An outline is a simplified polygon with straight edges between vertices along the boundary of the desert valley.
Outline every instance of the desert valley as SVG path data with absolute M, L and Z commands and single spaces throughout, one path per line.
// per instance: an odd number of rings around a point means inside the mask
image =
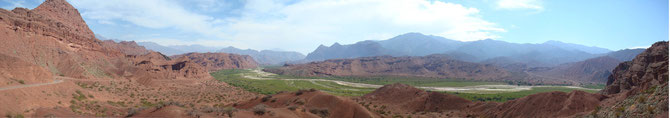
M 106 38 L 90 29 L 79 10 L 65 0 L 46 0 L 33 9 L 22 8 L 0 9 L 0 116 L 13 118 L 32 117 L 224 117 L 244 118 L 267 117 L 294 118 L 298 117 L 331 118 L 387 118 L 481 117 L 485 118 L 548 117 L 573 117 L 596 118 L 604 117 L 641 118 L 668 118 L 668 60 L 668 39 L 656 39 L 648 47 L 616 50 L 551 40 L 540 43 L 517 43 L 491 39 L 471 41 L 461 41 L 434 35 L 411 32 L 379 40 L 364 40 L 349 44 L 320 45 L 306 55 L 295 51 L 238 49 L 235 45 L 218 48 L 196 45 L 176 45 L 168 46 L 148 41 L 138 42 Z

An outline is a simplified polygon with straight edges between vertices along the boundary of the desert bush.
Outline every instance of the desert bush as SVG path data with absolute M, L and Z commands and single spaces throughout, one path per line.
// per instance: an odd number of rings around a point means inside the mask
M 329 116 L 329 112 L 328 109 L 314 108 L 316 109 L 312 109 L 311 108 L 310 113 L 315 114 L 324 118 L 328 116 Z
M 304 91 L 300 90 L 296 92 L 295 95 L 298 96 L 303 94 L 303 92 Z
M 252 111 L 255 113 L 253 114 L 259 115 L 263 115 L 267 112 L 266 109 L 267 106 L 263 104 L 259 104 L 255 106 L 252 108 Z
M 305 104 L 305 100 L 303 99 L 298 99 L 296 102 L 296 104 L 303 105 Z
M 641 103 L 645 103 L 646 101 L 646 97 L 644 96 L 640 96 L 636 99 L 637 101 L 637 102 Z
M 266 96 L 261 99 L 261 102 L 265 102 L 269 100 L 269 99 L 273 97 L 269 95 Z
M 223 114 L 227 114 L 229 117 L 233 117 L 233 113 L 238 110 L 233 107 L 226 107 L 224 108 L 223 108 L 222 112 Z
M 288 109 L 293 111 L 297 109 L 297 106 L 293 105 L 286 108 L 288 108 Z
M 654 114 L 655 107 L 651 105 L 648 105 L 646 111 L 647 109 L 647 112 L 651 113 L 649 114 Z

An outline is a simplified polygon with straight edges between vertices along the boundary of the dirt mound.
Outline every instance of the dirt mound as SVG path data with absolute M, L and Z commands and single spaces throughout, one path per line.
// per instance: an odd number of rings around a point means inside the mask
M 471 101 L 455 96 L 447 94 L 436 92 L 427 92 L 423 90 L 415 88 L 411 86 L 403 84 L 395 83 L 397 84 L 386 85 L 380 88 L 371 93 L 367 94 L 362 97 L 365 101 L 369 101 L 373 104 L 384 105 L 385 108 L 382 108 L 382 110 L 388 110 L 392 112 L 406 113 L 415 112 L 436 112 L 449 111 L 462 110 L 468 108 L 472 103 Z
M 43 68 L 39 66 L 24 61 L 18 58 L 9 56 L 0 53 L 0 87 L 19 85 L 27 84 L 44 83 L 53 82 L 52 74 Z
M 178 60 L 188 60 L 201 65 L 206 68 L 210 71 L 214 71 L 224 69 L 246 69 L 255 68 L 259 65 L 253 60 L 253 58 L 247 55 L 243 55 L 223 53 L 187 53 L 187 54 L 171 56 Z
M 71 111 L 70 108 L 56 107 L 54 108 L 38 108 L 35 112 L 32 117 L 84 117 Z
M 254 112 L 256 116 L 267 117 L 322 117 L 345 118 L 366 118 L 377 117 L 377 115 L 368 111 L 367 109 L 360 105 L 349 99 L 331 95 L 319 91 L 313 90 L 309 91 L 305 90 L 301 90 L 296 92 L 284 93 L 254 99 L 250 101 L 238 104 L 234 108 L 243 109 Z M 262 114 L 260 109 L 264 109 Z
M 555 91 L 555 92 L 540 93 L 531 95 L 525 97 L 510 101 L 504 103 L 486 111 L 482 115 L 486 117 L 567 117 L 582 113 L 591 111 L 595 109 L 598 105 L 600 101 L 606 98 L 605 96 L 598 94 L 594 94 L 588 93 L 581 91 L 575 91 L 568 93 Z
M 301 76 L 403 76 L 424 77 L 447 78 L 461 78 L 481 80 L 494 79 L 504 77 L 509 75 L 508 72 L 495 66 L 454 60 L 445 55 L 428 55 L 430 56 L 416 57 L 397 57 L 387 56 L 365 57 L 350 59 L 333 59 L 319 62 L 315 62 L 304 64 L 290 65 L 277 69 L 266 69 L 266 71 L 281 74 Z
M 612 94 L 621 93 L 629 91 L 636 93 L 656 85 L 661 85 L 668 82 L 668 42 L 657 42 L 649 48 L 637 56 L 632 61 L 626 62 L 620 64 L 613 70 L 613 74 L 609 77 L 607 83 L 607 87 L 600 92 L 606 94 Z
M 166 106 L 163 106 L 149 109 L 143 110 L 133 114 L 129 114 L 132 115 L 128 117 L 161 117 L 166 118 L 187 117 L 191 117 L 187 114 L 187 110 L 178 106 L 170 105 Z

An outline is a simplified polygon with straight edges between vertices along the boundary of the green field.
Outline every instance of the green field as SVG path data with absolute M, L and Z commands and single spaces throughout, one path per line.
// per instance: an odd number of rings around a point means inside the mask
M 488 82 L 468 81 L 452 79 L 430 78 L 406 77 L 301 77 L 281 75 L 274 75 L 270 77 L 284 79 L 319 79 L 336 80 L 348 82 L 359 83 L 371 84 L 380 85 L 384 85 L 397 83 L 401 83 L 410 85 L 414 86 L 433 87 L 462 87 L 466 86 L 487 85 L 502 85 L 507 84 L 502 82 Z
M 321 81 L 316 79 L 332 80 L 336 80 L 357 83 L 361 83 L 379 85 L 383 85 L 397 83 L 409 84 L 414 86 L 433 87 L 458 87 L 482 85 L 502 85 L 506 83 L 494 82 L 482 82 L 462 81 L 445 79 L 425 78 L 384 77 L 371 77 L 367 78 L 355 77 L 298 77 L 279 75 L 271 75 L 267 77 L 262 77 L 258 74 L 249 70 L 232 69 L 228 70 L 223 70 L 211 73 L 214 78 L 245 90 L 262 94 L 275 94 L 284 91 L 294 91 L 302 89 L 315 89 L 332 94 L 342 96 L 361 96 L 375 90 L 372 88 L 362 88 L 342 85 L 329 81 Z M 442 92 L 445 93 L 452 94 L 473 101 L 488 101 L 503 102 L 509 100 L 515 99 L 536 93 L 556 91 L 569 92 L 577 89 L 573 88 L 557 87 L 546 86 L 548 87 L 534 87 L 530 90 L 525 90 L 514 92 L 492 93 L 482 94 L 474 93 Z M 275 79 L 262 79 L 264 80 L 244 78 L 244 75 L 256 76 L 262 78 L 277 78 Z M 598 85 L 584 86 L 590 88 L 596 88 L 601 87 Z M 299 80 L 280 80 L 282 79 L 301 79 Z M 593 90 L 586 90 L 586 92 L 598 92 Z
M 566 92 L 570 92 L 576 89 L 571 88 L 559 87 L 558 87 L 535 87 L 530 90 L 521 91 L 515 92 L 500 93 L 492 94 L 481 94 L 469 93 L 447 92 L 442 92 L 462 97 L 469 100 L 474 101 L 487 101 L 504 102 L 508 100 L 511 100 L 537 93 L 548 92 L 557 91 Z M 594 93 L 598 91 L 588 90 L 582 90 L 590 93 Z
M 309 89 L 313 88 L 319 90 L 333 94 L 343 96 L 361 96 L 374 90 L 370 88 L 361 88 L 345 86 L 337 84 L 333 82 L 321 81 L 293 80 L 258 80 L 243 78 L 241 74 L 247 74 L 252 73 L 248 70 L 230 69 L 232 70 L 223 70 L 211 73 L 214 78 L 218 80 L 223 81 L 231 85 L 242 88 L 248 91 L 264 94 L 274 94 L 283 91 L 294 91 L 302 89 Z

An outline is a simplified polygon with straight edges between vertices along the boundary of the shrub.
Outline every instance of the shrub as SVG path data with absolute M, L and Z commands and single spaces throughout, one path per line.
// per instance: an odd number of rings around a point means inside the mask
M 238 110 L 233 107 L 225 107 L 222 112 L 224 113 L 222 114 L 226 114 L 230 117 L 233 117 L 233 113 Z
M 646 97 L 644 96 L 640 96 L 637 98 L 637 102 L 641 103 L 645 103 L 646 101 Z
M 265 102 L 269 100 L 269 99 L 273 97 L 269 95 L 264 97 L 261 99 L 261 102 Z
M 290 110 L 295 111 L 297 108 L 297 106 L 293 105 L 288 107 L 286 107 Z
M 252 111 L 255 113 L 253 114 L 259 115 L 263 115 L 267 112 L 266 109 L 267 106 L 263 104 L 259 104 L 255 106 L 252 108 Z
M 325 117 L 329 116 L 329 112 L 328 109 L 312 109 L 311 108 L 310 113 L 318 115 L 325 118 Z
M 25 84 L 24 80 L 19 80 L 18 82 L 21 84 Z
M 300 90 L 296 92 L 295 95 L 298 96 L 303 94 L 303 92 L 304 91 Z
M 646 108 L 647 112 L 649 112 L 650 114 L 654 114 L 655 107 L 651 105 L 647 106 L 647 110 Z

